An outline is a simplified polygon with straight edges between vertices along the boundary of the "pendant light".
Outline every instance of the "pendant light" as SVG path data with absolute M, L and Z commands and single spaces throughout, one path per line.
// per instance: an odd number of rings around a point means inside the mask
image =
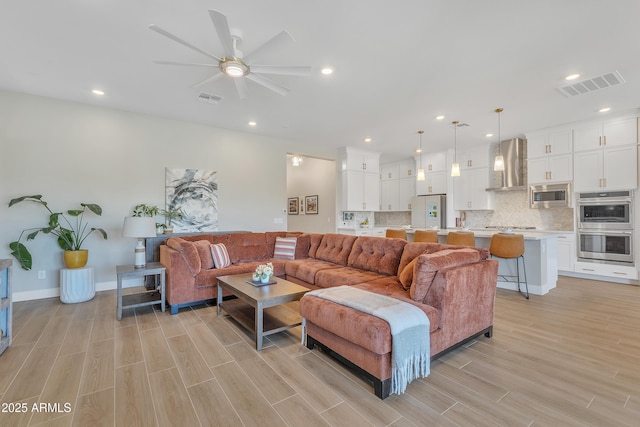
M 502 108 L 498 108 L 494 110 L 497 113 L 498 117 L 498 154 L 495 158 L 494 165 L 494 171 L 504 171 L 505 167 L 504 163 L 504 159 L 501 153 L 501 147 L 500 124 L 500 114 L 503 110 Z
M 456 177 L 460 176 L 460 167 L 458 162 L 457 164 L 457 126 L 459 123 L 459 121 L 452 121 L 452 122 L 454 129 L 454 161 L 452 165 L 451 171 L 451 175 L 452 177 Z
M 423 130 L 419 130 L 418 133 L 420 135 L 420 139 L 419 154 L 420 154 L 419 159 L 419 166 L 417 174 L 417 181 L 425 181 L 425 174 L 422 162 L 422 136 L 424 132 Z

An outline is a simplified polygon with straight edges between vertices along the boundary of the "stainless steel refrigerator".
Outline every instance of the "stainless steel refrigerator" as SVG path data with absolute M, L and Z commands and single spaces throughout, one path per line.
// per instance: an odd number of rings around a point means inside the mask
M 412 218 L 412 228 L 433 228 L 435 227 L 445 229 L 446 227 L 446 195 L 427 195 L 423 196 L 417 196 L 412 198 L 411 210 Z

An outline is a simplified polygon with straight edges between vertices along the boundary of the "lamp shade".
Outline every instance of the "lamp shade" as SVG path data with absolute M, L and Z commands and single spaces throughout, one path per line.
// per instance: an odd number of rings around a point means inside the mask
M 151 217 L 130 217 L 124 217 L 124 222 L 122 234 L 123 237 L 132 237 L 137 238 L 156 237 L 156 226 L 155 219 Z

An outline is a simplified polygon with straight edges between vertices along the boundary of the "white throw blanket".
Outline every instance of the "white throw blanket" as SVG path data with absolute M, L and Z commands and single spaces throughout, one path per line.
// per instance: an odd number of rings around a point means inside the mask
M 390 326 L 392 338 L 392 373 L 390 394 L 403 394 L 408 384 L 414 379 L 428 376 L 430 372 L 430 324 L 427 315 L 417 307 L 397 299 L 355 288 L 351 286 L 339 286 L 309 292 L 305 295 L 316 296 L 378 317 L 388 322 Z M 303 318 L 303 340 L 306 336 L 305 321 Z

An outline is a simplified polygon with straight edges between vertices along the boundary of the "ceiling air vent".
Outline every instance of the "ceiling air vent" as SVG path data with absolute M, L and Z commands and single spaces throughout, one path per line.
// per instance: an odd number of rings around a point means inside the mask
M 618 85 L 625 83 L 625 81 L 617 70 L 613 72 L 583 80 L 578 82 L 563 86 L 559 88 L 559 91 L 568 97 L 571 97 Z
M 200 101 L 206 103 L 211 103 L 215 104 L 221 101 L 223 98 L 220 96 L 204 92 L 200 92 L 197 98 Z

